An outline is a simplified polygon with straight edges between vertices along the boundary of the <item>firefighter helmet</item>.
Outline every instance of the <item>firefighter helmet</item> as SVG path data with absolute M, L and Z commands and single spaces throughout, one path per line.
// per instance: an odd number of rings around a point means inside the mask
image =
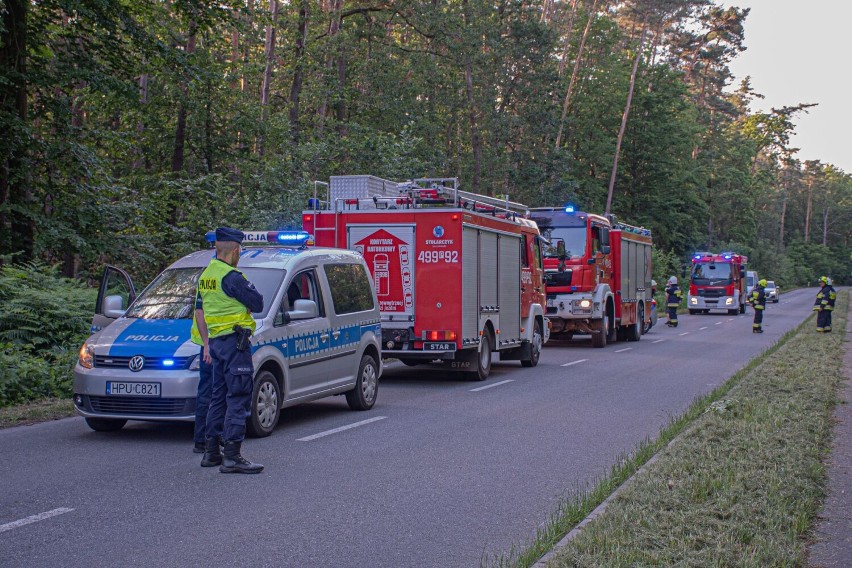
M 667 284 L 668 285 L 670 285 L 677 284 L 677 278 L 676 276 L 672 276 L 668 279 Z
M 762 287 L 766 287 L 767 283 L 767 280 L 765 279 L 760 279 L 758 283 L 758 285 Z
M 830 283 L 830 279 L 826 276 L 822 276 L 821 278 L 820 276 L 819 282 L 823 284 L 828 284 Z

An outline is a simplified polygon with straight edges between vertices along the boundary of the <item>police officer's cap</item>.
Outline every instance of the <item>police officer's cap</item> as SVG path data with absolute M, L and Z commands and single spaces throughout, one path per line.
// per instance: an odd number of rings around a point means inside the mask
M 220 227 L 215 230 L 215 237 L 217 242 L 233 242 L 242 243 L 244 236 L 244 232 L 228 227 Z

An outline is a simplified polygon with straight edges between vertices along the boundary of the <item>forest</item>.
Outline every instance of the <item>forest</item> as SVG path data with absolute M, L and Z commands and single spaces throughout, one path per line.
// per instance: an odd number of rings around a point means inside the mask
M 221 224 L 261 230 L 296 227 L 315 181 L 334 175 L 370 174 L 393 179 L 457 176 L 464 190 L 509 197 L 532 206 L 555 206 L 570 201 L 590 212 L 611 212 L 624 221 L 653 230 L 658 275 L 678 270 L 695 250 L 733 250 L 749 255 L 751 267 L 784 286 L 813 284 L 823 273 L 846 285 L 852 281 L 852 177 L 831 163 L 800 160 L 790 142 L 798 117 L 820 101 L 790 101 L 788 106 L 759 111 L 761 97 L 747 79 L 735 84 L 728 65 L 748 46 L 743 27 L 749 10 L 722 7 L 709 0 L 267 0 L 0 0 L 0 264 L 52 268 L 67 277 L 95 283 L 104 264 L 124 266 L 143 284 L 177 257 L 203 246 L 203 233 Z

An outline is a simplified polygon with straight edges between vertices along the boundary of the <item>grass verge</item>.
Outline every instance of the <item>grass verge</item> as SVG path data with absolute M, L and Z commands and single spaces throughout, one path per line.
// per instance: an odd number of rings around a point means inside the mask
M 609 504 L 604 514 L 585 526 L 582 532 L 552 558 L 547 566 L 805 566 L 807 538 L 824 496 L 825 471 L 822 463 L 829 447 L 833 412 L 842 375 L 842 340 L 846 325 L 848 293 L 843 292 L 835 309 L 832 334 L 816 334 L 812 316 L 707 396 L 696 400 L 684 414 L 670 423 L 655 441 L 646 441 L 630 456 L 620 461 L 594 488 L 563 504 L 530 544 L 495 560 L 498 566 L 530 567 L 655 454 L 660 456 Z M 679 435 L 678 443 L 667 446 Z
M 75 415 L 73 403 L 70 399 L 46 399 L 40 401 L 22 404 L 4 408 L 0 408 L 0 429 L 32 424 L 41 422 L 69 417 Z

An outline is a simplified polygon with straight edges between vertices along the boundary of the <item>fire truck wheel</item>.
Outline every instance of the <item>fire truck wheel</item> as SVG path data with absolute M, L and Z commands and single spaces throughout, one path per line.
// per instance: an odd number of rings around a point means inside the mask
M 346 393 L 346 400 L 351 410 L 368 410 L 373 407 L 377 397 L 379 371 L 377 363 L 373 357 L 365 354 L 362 358 L 357 377 L 355 388 Z
M 739 312 L 740 314 L 744 314 L 746 310 L 746 304 L 741 304 L 739 308 Z M 776 298 L 776 302 L 778 301 Z
M 541 324 L 536 320 L 534 326 L 533 335 L 530 348 L 531 350 L 530 359 L 521 361 L 522 367 L 535 367 L 539 362 L 542 346 L 542 335 Z
M 492 342 L 490 333 L 486 330 L 483 334 L 479 345 L 478 354 L 476 358 L 476 370 L 471 373 L 473 380 L 481 381 L 486 380 L 490 373 L 492 358 Z
M 276 377 L 267 370 L 263 370 L 255 377 L 250 413 L 246 424 L 248 434 L 253 437 L 265 437 L 270 435 L 277 424 L 280 414 L 280 402 L 281 398 L 279 386 Z
M 607 343 L 608 325 L 608 317 L 604 316 L 603 318 L 597 320 L 593 320 L 592 327 L 595 332 L 592 336 L 592 345 L 596 348 L 601 348 L 605 347 Z
M 701 311 L 699 310 L 689 309 L 688 311 L 690 315 L 695 315 L 699 313 Z
M 641 338 L 642 325 L 641 323 L 644 316 L 641 312 L 639 315 L 639 319 L 632 325 L 625 327 L 625 337 L 627 341 L 639 341 Z

